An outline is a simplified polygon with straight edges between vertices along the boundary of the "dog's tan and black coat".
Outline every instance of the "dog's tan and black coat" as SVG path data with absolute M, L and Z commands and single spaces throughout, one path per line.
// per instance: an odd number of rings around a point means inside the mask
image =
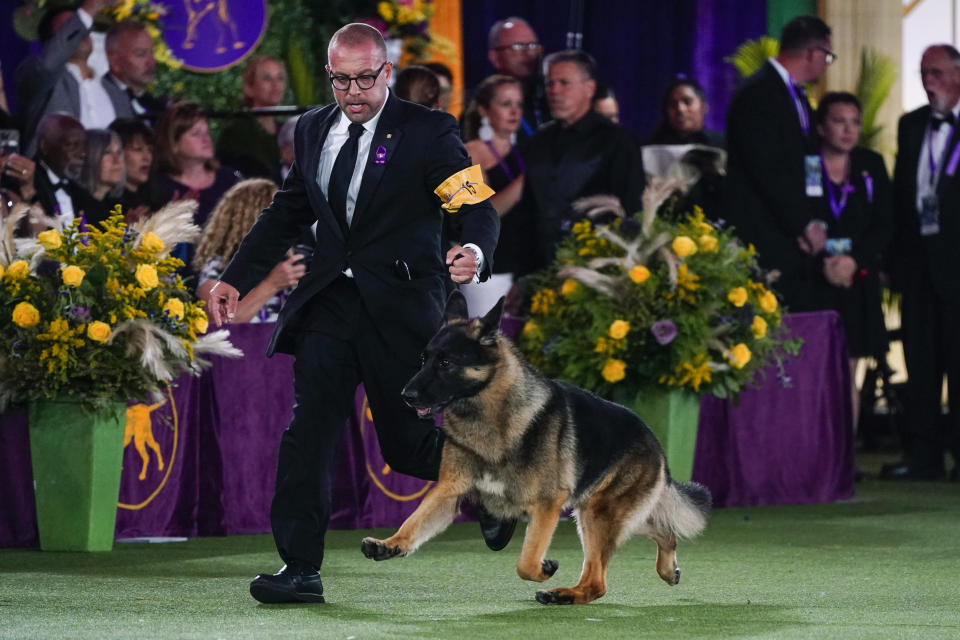
M 463 296 L 454 291 L 447 304 L 443 326 L 426 347 L 422 368 L 403 390 L 404 399 L 425 416 L 442 408 L 446 435 L 438 483 L 396 533 L 385 540 L 363 539 L 362 552 L 376 561 L 409 554 L 453 522 L 461 498 L 482 504 L 490 513 L 501 518 L 530 517 L 517 569 L 520 578 L 541 582 L 551 577 L 558 568 L 557 561 L 544 558 L 563 509 L 573 507 L 585 557 L 580 581 L 573 587 L 537 591 L 537 601 L 547 604 L 587 603 L 605 594 L 608 561 L 616 547 L 633 535 L 649 536 L 658 546 L 656 569 L 661 578 L 672 586 L 681 578 L 676 559 L 677 539 L 698 534 L 706 525 L 710 507 L 710 493 L 696 483 L 675 483 L 671 478 L 661 446 L 647 426 L 631 411 L 569 384 L 546 378 L 520 356 L 511 342 L 498 333 L 503 300 L 482 319 L 468 320 Z

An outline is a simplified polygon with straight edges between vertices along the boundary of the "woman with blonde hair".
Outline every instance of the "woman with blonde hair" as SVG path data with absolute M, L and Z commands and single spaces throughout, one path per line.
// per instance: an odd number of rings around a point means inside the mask
M 214 285 L 236 252 L 242 239 L 253 225 L 262 211 L 270 204 L 278 186 L 268 179 L 256 178 L 239 182 L 226 192 L 212 213 L 197 246 L 192 266 L 199 274 L 197 295 L 203 298 Z M 233 322 L 275 322 L 289 289 L 293 288 L 306 272 L 305 260 L 309 258 L 309 248 L 298 246 L 300 253 L 288 252 L 286 258 L 272 269 L 265 279 L 240 300 Z

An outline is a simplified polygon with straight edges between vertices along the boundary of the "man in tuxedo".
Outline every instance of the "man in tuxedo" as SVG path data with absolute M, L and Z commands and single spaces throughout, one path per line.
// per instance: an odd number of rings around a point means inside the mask
M 259 283 L 312 223 L 317 223 L 316 248 L 308 273 L 286 301 L 268 350 L 294 353 L 295 406 L 293 419 L 281 440 L 271 522 L 277 548 L 286 565 L 276 575 L 260 574 L 251 584 L 251 593 L 259 602 L 323 602 L 323 590 L 319 575 L 330 508 L 329 475 L 336 446 L 353 406 L 355 387 L 364 382 L 384 458 L 395 471 L 423 478 L 437 478 L 444 433 L 401 402 L 400 390 L 419 368 L 420 353 L 441 322 L 447 277 L 459 283 L 488 278 L 499 229 L 498 215 L 486 199 L 492 194 L 460 142 L 454 117 L 397 99 L 387 89 L 392 70 L 380 32 L 365 24 L 349 24 L 338 31 L 329 42 L 327 68 L 337 103 L 301 115 L 295 131 L 295 160 L 282 188 L 245 238 L 225 272 L 206 298 L 215 324 L 231 318 L 239 298 Z M 441 255 L 441 226 L 443 214 L 462 218 L 464 243 Z M 509 524 L 499 533 L 509 539 Z
M 800 15 L 783 28 L 778 56 L 767 61 L 759 71 L 745 81 L 733 97 L 727 113 L 727 177 L 725 217 L 736 226 L 739 237 L 756 247 L 760 264 L 781 274 L 775 286 L 791 310 L 800 311 L 816 308 L 814 283 L 819 272 L 819 263 L 814 257 L 823 249 L 826 239 L 826 224 L 813 218 L 813 199 L 823 194 L 822 176 L 810 107 L 803 89 L 804 84 L 815 82 L 836 57 L 831 50 L 831 29 L 817 17 Z
M 902 116 L 899 122 L 897 157 L 894 176 L 896 204 L 895 240 L 890 251 L 893 280 L 902 293 L 901 317 L 902 337 L 907 374 L 907 416 L 903 460 L 883 467 L 881 476 L 890 479 L 941 479 L 944 474 L 944 452 L 949 449 L 956 463 L 960 460 L 960 341 L 955 327 L 960 316 L 960 196 L 960 138 L 956 121 L 960 113 L 960 52 L 949 44 L 930 45 L 922 55 L 920 72 L 929 104 Z M 941 392 L 944 373 L 948 378 L 950 416 L 941 416 Z M 960 466 L 954 466 L 951 477 L 958 480 Z
M 89 203 L 91 197 L 78 182 L 86 157 L 86 132 L 78 121 L 69 116 L 61 114 L 49 114 L 40 121 L 37 130 L 37 165 L 34 176 L 35 200 L 48 216 L 61 219 L 64 224 L 68 224 L 76 217 L 82 216 Z M 42 231 L 46 226 L 39 226 L 32 231 Z
M 545 59 L 547 95 L 552 121 L 540 128 L 529 143 L 524 154 L 526 170 L 523 193 L 515 209 L 509 214 L 519 229 L 518 237 L 529 237 L 530 250 L 526 252 L 518 273 L 523 275 L 545 267 L 553 262 L 557 244 L 576 220 L 571 205 L 576 199 L 592 195 L 607 194 L 616 196 L 629 214 L 641 209 L 641 196 L 645 181 L 638 143 L 632 134 L 591 109 L 596 87 L 596 65 L 591 55 L 581 50 L 566 50 L 551 54 Z
M 25 58 L 16 71 L 16 83 L 23 124 L 24 148 L 29 156 L 36 151 L 35 133 L 39 122 L 45 114 L 56 113 L 70 114 L 86 128 L 105 128 L 115 118 L 113 105 L 87 60 L 93 48 L 89 34 L 94 18 L 102 9 L 110 4 L 112 0 L 86 0 L 76 11 L 50 11 L 40 22 L 39 33 L 43 46 L 42 54 Z
M 157 119 L 166 107 L 165 101 L 149 93 L 147 89 L 154 81 L 155 60 L 152 39 L 143 24 L 134 20 L 125 20 L 114 24 L 108 31 L 104 42 L 110 71 L 102 77 L 101 81 L 114 106 L 117 118 L 127 118 L 148 114 L 151 119 Z
M 488 34 L 488 57 L 496 73 L 513 77 L 520 81 L 523 88 L 524 106 L 523 118 L 518 133 L 523 144 L 534 135 L 538 127 L 549 118 L 545 100 L 544 80 L 540 71 L 540 62 L 543 49 L 535 32 L 525 19 L 518 17 L 509 17 L 493 24 Z

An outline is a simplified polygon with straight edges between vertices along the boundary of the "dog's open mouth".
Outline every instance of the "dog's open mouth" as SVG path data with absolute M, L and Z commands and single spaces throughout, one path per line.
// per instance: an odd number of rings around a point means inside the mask
M 418 418 L 427 418 L 432 416 L 434 412 L 433 408 L 429 407 L 425 407 L 421 408 L 417 407 L 415 408 Z

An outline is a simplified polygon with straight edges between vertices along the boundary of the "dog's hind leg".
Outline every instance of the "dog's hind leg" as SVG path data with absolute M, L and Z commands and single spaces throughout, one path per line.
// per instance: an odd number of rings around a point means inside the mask
M 680 582 L 681 571 L 677 564 L 676 550 L 677 546 L 677 539 L 675 535 L 671 534 L 648 534 L 648 536 L 656 542 L 658 549 L 656 564 L 656 570 L 658 574 L 668 585 L 673 586 Z
M 551 504 L 541 505 L 529 509 L 530 522 L 526 530 L 522 551 L 517 563 L 517 573 L 522 579 L 539 582 L 547 581 L 558 569 L 558 561 L 544 558 L 551 541 L 568 494 L 565 492 Z

